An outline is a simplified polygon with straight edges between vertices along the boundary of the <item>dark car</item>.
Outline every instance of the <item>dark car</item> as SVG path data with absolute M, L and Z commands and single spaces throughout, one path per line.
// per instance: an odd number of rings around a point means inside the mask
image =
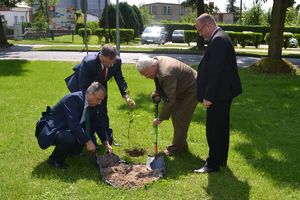
M 172 34 L 172 42 L 175 43 L 184 43 L 184 30 L 174 30 Z

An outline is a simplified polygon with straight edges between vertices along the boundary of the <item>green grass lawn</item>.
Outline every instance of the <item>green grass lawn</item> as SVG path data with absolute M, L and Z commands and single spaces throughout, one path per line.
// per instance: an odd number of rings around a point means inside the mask
M 116 189 L 102 182 L 98 169 L 89 161 L 88 157 L 74 157 L 66 160 L 70 167 L 66 172 L 49 168 L 45 162 L 52 151 L 53 147 L 46 150 L 39 149 L 34 133 L 35 124 L 47 105 L 53 106 L 61 97 L 68 93 L 63 79 L 70 74 L 75 63 L 67 62 L 17 61 L 6 61 L 0 60 L 0 111 L 1 115 L 0 126 L 0 199 L 132 199 L 230 199 L 234 200 L 247 199 L 300 199 L 300 148 L 300 76 L 254 74 L 244 69 L 240 71 L 244 93 L 234 101 L 231 113 L 231 141 L 228 168 L 222 168 L 220 172 L 209 174 L 194 174 L 192 170 L 203 165 L 208 151 L 205 135 L 205 111 L 199 104 L 190 126 L 188 139 L 190 151 L 179 155 L 174 158 L 165 158 L 167 167 L 167 175 L 159 181 L 139 189 L 130 190 Z M 130 134 L 130 147 L 142 147 L 147 149 L 150 155 L 152 151 L 153 131 L 151 124 L 154 113 L 154 107 L 149 98 L 149 94 L 155 86 L 153 82 L 140 76 L 133 65 L 123 64 L 123 71 L 129 86 L 131 93 L 137 104 L 137 108 L 134 112 L 134 122 L 131 127 Z M 126 156 L 124 149 L 129 148 L 127 136 L 128 126 L 128 111 L 124 101 L 121 97 L 113 79 L 109 84 L 109 100 L 108 105 L 111 124 L 116 139 L 124 145 L 120 147 L 114 147 L 114 152 L 122 158 L 132 163 L 146 163 L 147 155 L 136 158 Z M 159 151 L 172 142 L 172 126 L 171 121 L 164 121 L 159 127 Z

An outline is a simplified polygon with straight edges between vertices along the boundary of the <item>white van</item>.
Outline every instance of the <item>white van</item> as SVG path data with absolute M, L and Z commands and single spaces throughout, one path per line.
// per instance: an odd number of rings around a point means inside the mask
M 164 44 L 166 43 L 167 33 L 166 29 L 163 27 L 154 26 L 152 27 L 148 27 L 143 31 L 141 39 L 141 44 L 148 44 L 152 43 L 157 44 Z

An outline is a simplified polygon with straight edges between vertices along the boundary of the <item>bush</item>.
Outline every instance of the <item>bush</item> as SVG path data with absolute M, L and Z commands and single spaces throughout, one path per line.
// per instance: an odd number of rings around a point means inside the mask
M 85 43 L 84 39 L 84 35 L 85 29 L 84 28 L 80 28 L 78 31 L 78 35 L 82 37 L 83 39 L 83 43 Z M 89 42 L 90 36 L 92 33 L 91 29 L 88 28 L 86 29 L 87 33 L 87 42 Z
M 82 28 L 84 28 L 84 23 L 78 22 L 77 21 L 76 26 L 75 33 L 78 34 L 78 30 Z
M 134 29 L 119 29 L 120 31 L 120 43 L 127 42 L 127 45 L 134 37 Z M 114 42 L 116 42 L 116 29 L 111 29 L 110 33 Z
M 98 43 L 101 44 L 101 41 L 102 39 L 105 35 L 105 31 L 104 30 L 106 29 L 101 28 L 97 28 L 93 33 L 93 35 L 97 36 L 98 40 Z
M 258 48 L 259 44 L 261 44 L 263 36 L 263 34 L 262 33 L 246 32 L 238 32 L 226 31 L 226 32 L 229 36 L 231 39 L 234 46 L 236 46 L 238 42 L 243 48 L 247 45 L 252 45 Z
M 190 47 L 190 43 L 193 42 L 197 42 L 197 40 L 198 34 L 196 30 L 184 30 L 184 40 Z
M 264 58 L 249 66 L 249 69 L 256 72 L 263 73 L 271 73 L 275 74 L 282 73 L 287 74 L 300 75 L 300 70 L 290 62 L 284 59 L 275 60 L 270 58 Z
M 284 32 L 283 36 L 283 40 L 282 43 L 284 48 L 286 49 L 288 47 L 288 43 L 289 39 L 293 37 L 293 34 L 288 32 Z M 265 37 L 265 40 L 268 45 L 269 45 L 270 39 L 270 33 L 267 33 Z
M 93 34 L 98 27 L 99 29 L 99 26 L 98 22 L 92 21 L 88 21 L 87 24 L 87 28 L 91 29 L 91 30 Z

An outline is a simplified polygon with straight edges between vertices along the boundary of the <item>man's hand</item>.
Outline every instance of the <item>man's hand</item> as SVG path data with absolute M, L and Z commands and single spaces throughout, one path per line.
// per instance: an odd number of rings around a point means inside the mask
M 161 96 L 160 98 L 159 92 L 158 94 L 155 90 L 151 95 L 151 98 L 154 103 L 159 103 L 161 100 Z
M 105 149 L 106 147 L 107 152 L 111 154 L 113 152 L 113 148 L 111 146 L 108 141 L 105 141 L 104 143 Z
M 134 109 L 135 107 L 135 101 L 134 100 L 130 98 L 128 94 L 127 94 L 123 96 L 125 97 L 124 98 L 127 104 L 130 109 Z
M 209 101 L 205 99 L 203 99 L 203 103 L 202 103 L 205 108 L 209 108 L 210 106 L 211 104 L 212 106 L 212 102 Z
M 152 125 L 154 126 L 152 127 L 155 127 L 159 125 L 162 121 L 158 118 L 155 118 L 153 121 Z
M 96 147 L 94 143 L 90 140 L 87 142 L 86 141 L 86 145 L 87 151 L 93 152 L 96 151 Z

